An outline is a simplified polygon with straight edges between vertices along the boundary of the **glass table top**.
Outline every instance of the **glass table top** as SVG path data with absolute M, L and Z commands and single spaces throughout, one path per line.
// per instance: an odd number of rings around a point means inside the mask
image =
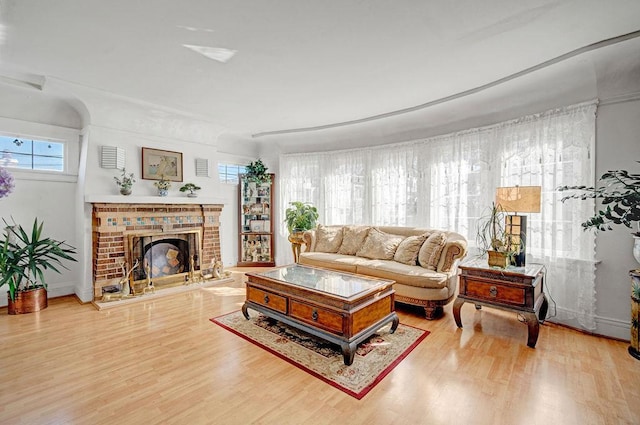
M 486 258 L 471 258 L 465 260 L 459 264 L 459 268 L 470 268 L 484 270 L 500 271 L 506 274 L 515 274 L 535 277 L 540 271 L 545 269 L 544 264 L 532 263 L 528 263 L 523 267 L 507 266 L 509 267 L 503 268 L 489 266 Z
M 255 273 L 255 275 L 277 280 L 341 297 L 348 298 L 363 292 L 388 284 L 393 281 L 387 280 L 369 278 L 365 276 L 343 273 L 336 271 L 321 269 L 295 264 L 263 272 Z

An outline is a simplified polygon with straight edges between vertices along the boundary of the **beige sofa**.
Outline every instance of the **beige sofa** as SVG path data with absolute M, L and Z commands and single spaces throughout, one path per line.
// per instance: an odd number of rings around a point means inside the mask
M 319 225 L 316 229 L 305 232 L 303 236 L 305 251 L 301 252 L 298 261 L 302 264 L 395 280 L 395 301 L 423 307 L 427 319 L 434 319 L 442 316 L 442 306 L 451 301 L 455 293 L 457 285 L 457 263 L 467 253 L 467 240 L 461 235 L 454 232 L 422 228 L 391 226 L 327 226 Z

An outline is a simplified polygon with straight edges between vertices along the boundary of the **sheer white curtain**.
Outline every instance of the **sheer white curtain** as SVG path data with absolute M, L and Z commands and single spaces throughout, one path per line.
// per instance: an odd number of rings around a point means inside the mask
M 562 185 L 594 185 L 594 161 L 592 154 L 595 141 L 595 122 L 596 102 L 557 109 L 490 126 L 395 145 L 311 154 L 281 155 L 279 183 L 282 211 L 291 200 L 311 202 L 318 207 L 321 222 L 325 224 L 359 224 L 420 226 L 458 231 L 468 239 L 471 249 L 470 256 L 475 254 L 476 223 L 491 205 L 497 186 L 531 185 L 542 186 L 542 206 L 540 214 L 529 214 L 527 250 L 531 257 L 527 261 L 545 263 L 547 270 L 547 288 L 556 304 L 554 320 L 588 329 L 595 329 L 595 276 L 594 257 L 595 235 L 582 231 L 580 224 L 593 214 L 594 203 L 586 201 L 562 203 L 556 188 Z

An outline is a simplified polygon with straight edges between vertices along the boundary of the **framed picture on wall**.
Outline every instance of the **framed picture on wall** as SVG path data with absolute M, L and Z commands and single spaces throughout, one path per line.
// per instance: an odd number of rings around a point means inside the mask
M 159 180 L 164 176 L 165 180 L 183 182 L 183 164 L 182 153 L 142 147 L 142 178 L 150 180 Z

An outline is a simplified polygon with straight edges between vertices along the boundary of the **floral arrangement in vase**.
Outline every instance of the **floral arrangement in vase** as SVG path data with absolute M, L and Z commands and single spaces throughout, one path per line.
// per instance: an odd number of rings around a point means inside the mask
M 163 196 L 163 197 L 168 195 L 168 191 L 171 187 L 171 181 L 166 179 L 164 175 L 160 175 L 160 180 L 156 181 L 154 184 L 158 190 L 158 192 L 159 196 Z
M 123 195 L 130 195 L 132 191 L 132 187 L 134 182 L 136 181 L 133 173 L 126 174 L 126 168 L 123 168 L 122 173 L 120 178 L 114 177 L 115 182 L 120 188 L 120 193 Z

